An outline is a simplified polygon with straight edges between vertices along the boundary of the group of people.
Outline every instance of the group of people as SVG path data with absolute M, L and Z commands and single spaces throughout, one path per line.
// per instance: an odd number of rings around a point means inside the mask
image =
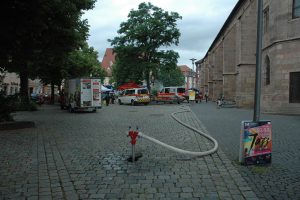
M 105 95 L 103 99 L 105 100 L 106 105 L 107 107 L 110 103 L 113 104 L 114 104 L 115 98 L 115 96 L 113 92 L 110 92 L 108 91 L 103 94 Z

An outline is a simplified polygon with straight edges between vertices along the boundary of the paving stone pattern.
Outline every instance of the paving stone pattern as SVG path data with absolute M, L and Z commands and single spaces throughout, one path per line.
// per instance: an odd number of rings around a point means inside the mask
M 133 163 L 126 161 L 131 153 L 130 139 L 126 135 L 129 126 L 138 127 L 140 131 L 163 142 L 189 151 L 203 151 L 212 148 L 212 143 L 207 139 L 181 125 L 170 117 L 171 113 L 179 110 L 190 109 L 186 106 L 171 104 L 142 106 L 112 105 L 103 108 L 95 113 L 70 113 L 59 110 L 58 106 L 43 105 L 38 112 L 20 112 L 16 114 L 16 120 L 31 120 L 35 122 L 36 128 L 2 131 L 0 133 L 0 199 L 118 199 L 257 199 L 256 195 L 237 169 L 220 148 L 216 154 L 204 157 L 194 157 L 179 155 L 139 137 L 136 147 L 136 152 L 144 154 L 137 162 Z M 175 115 L 180 119 L 193 126 L 206 132 L 206 128 L 191 111 Z
M 215 103 L 209 102 L 210 103 L 190 104 L 191 108 L 195 114 L 205 125 L 213 137 L 214 137 L 220 142 L 220 148 L 224 151 L 231 162 L 238 170 L 244 179 L 256 194 L 259 199 L 269 200 L 272 199 L 284 200 L 289 199 L 300 199 L 300 150 L 299 146 L 300 132 L 300 116 L 274 115 L 261 114 L 260 120 L 271 120 L 272 126 L 272 162 L 270 165 L 262 166 L 243 166 L 238 163 L 239 145 L 239 138 L 242 120 L 252 120 L 253 116 L 253 111 L 251 110 L 232 108 L 225 108 L 217 109 Z

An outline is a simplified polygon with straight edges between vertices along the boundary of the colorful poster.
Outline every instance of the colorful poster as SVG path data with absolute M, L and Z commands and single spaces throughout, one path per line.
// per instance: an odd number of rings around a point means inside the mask
M 92 102 L 91 95 L 92 95 L 91 88 L 91 79 L 82 79 L 81 84 L 81 106 L 83 107 L 87 107 L 91 106 Z
M 93 94 L 92 105 L 96 107 L 101 107 L 101 86 L 100 79 L 92 79 L 92 90 Z
M 191 90 L 192 91 L 188 91 L 189 96 L 189 100 L 194 101 L 195 101 L 195 91 Z
M 269 121 L 263 121 L 255 122 L 247 121 L 243 121 L 242 124 L 241 136 L 240 151 L 240 162 L 241 162 L 247 165 L 250 164 L 262 164 L 269 163 L 271 162 L 272 144 L 272 129 L 271 122 Z

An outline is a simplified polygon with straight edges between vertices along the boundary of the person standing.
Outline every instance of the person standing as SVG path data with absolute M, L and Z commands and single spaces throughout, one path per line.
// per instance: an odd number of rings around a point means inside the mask
M 209 93 L 205 92 L 205 98 L 206 104 L 208 101 L 208 94 Z
M 220 109 L 222 105 L 222 101 L 220 97 L 217 101 L 217 108 Z
M 62 110 L 65 108 L 65 95 L 64 90 L 63 88 L 60 92 L 60 100 L 59 98 L 60 102 L 60 106 Z
M 114 94 L 115 93 L 111 92 L 110 93 L 111 104 L 114 104 L 115 98 Z
M 109 92 L 106 92 L 105 101 L 106 102 L 106 106 L 109 106 L 110 97 Z

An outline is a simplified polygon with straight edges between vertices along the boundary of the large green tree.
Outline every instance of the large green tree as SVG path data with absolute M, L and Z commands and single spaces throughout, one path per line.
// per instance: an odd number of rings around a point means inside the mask
M 83 42 L 87 39 L 88 29 L 87 21 L 81 19 L 84 10 L 93 8 L 95 0 L 32 0 L 28 1 L 20 0 L 5 0 L 1 2 L 1 8 L 6 11 L 1 18 L 3 23 L 1 24 L 2 30 L 0 33 L 0 42 L 1 46 L 0 55 L 1 66 L 5 66 L 8 71 L 19 73 L 21 84 L 21 94 L 24 100 L 28 100 L 28 77 L 32 77 L 38 75 L 40 71 L 39 67 L 47 68 L 53 72 L 60 72 L 59 67 L 67 54 L 81 46 Z
M 67 55 L 61 56 L 58 55 L 54 57 L 52 55 L 45 59 L 49 62 L 39 65 L 44 67 L 38 67 L 38 76 L 44 84 L 51 84 L 51 97 L 53 97 L 54 91 L 54 85 L 61 85 L 62 80 L 65 79 L 79 77 L 89 77 L 91 76 L 96 77 L 100 77 L 102 81 L 105 76 L 105 72 L 100 63 L 98 59 L 98 53 L 93 47 L 89 47 L 85 41 L 81 48 L 80 48 L 68 53 Z M 51 98 L 51 102 L 54 103 L 54 98 Z
M 98 53 L 93 47 L 89 47 L 87 43 L 85 43 L 82 48 L 81 48 L 70 53 L 66 60 L 65 61 L 63 69 L 64 71 L 64 77 L 69 78 L 74 78 L 83 76 L 90 77 L 90 76 L 97 77 L 101 78 L 102 81 L 106 75 L 106 74 L 105 70 L 101 67 L 101 64 L 98 59 Z
M 158 76 L 158 80 L 160 80 L 164 86 L 168 87 L 169 86 L 179 86 L 184 85 L 185 78 L 181 71 L 178 67 L 170 69 L 167 68 L 163 68 L 159 71 Z
M 165 11 L 149 3 L 141 3 L 137 10 L 131 10 L 128 16 L 128 21 L 121 23 L 120 28 L 118 31 L 118 36 L 111 40 L 109 40 L 115 51 L 117 60 L 113 74 L 117 82 L 121 82 L 120 78 L 124 78 L 122 80 L 130 80 L 139 81 L 146 80 L 148 89 L 150 90 L 150 84 L 151 76 L 157 76 L 158 72 L 161 67 L 174 68 L 177 66 L 178 53 L 172 50 L 162 50 L 173 45 L 178 45 L 179 42 L 180 32 L 177 26 L 177 20 L 181 19 L 181 17 L 178 13 Z

